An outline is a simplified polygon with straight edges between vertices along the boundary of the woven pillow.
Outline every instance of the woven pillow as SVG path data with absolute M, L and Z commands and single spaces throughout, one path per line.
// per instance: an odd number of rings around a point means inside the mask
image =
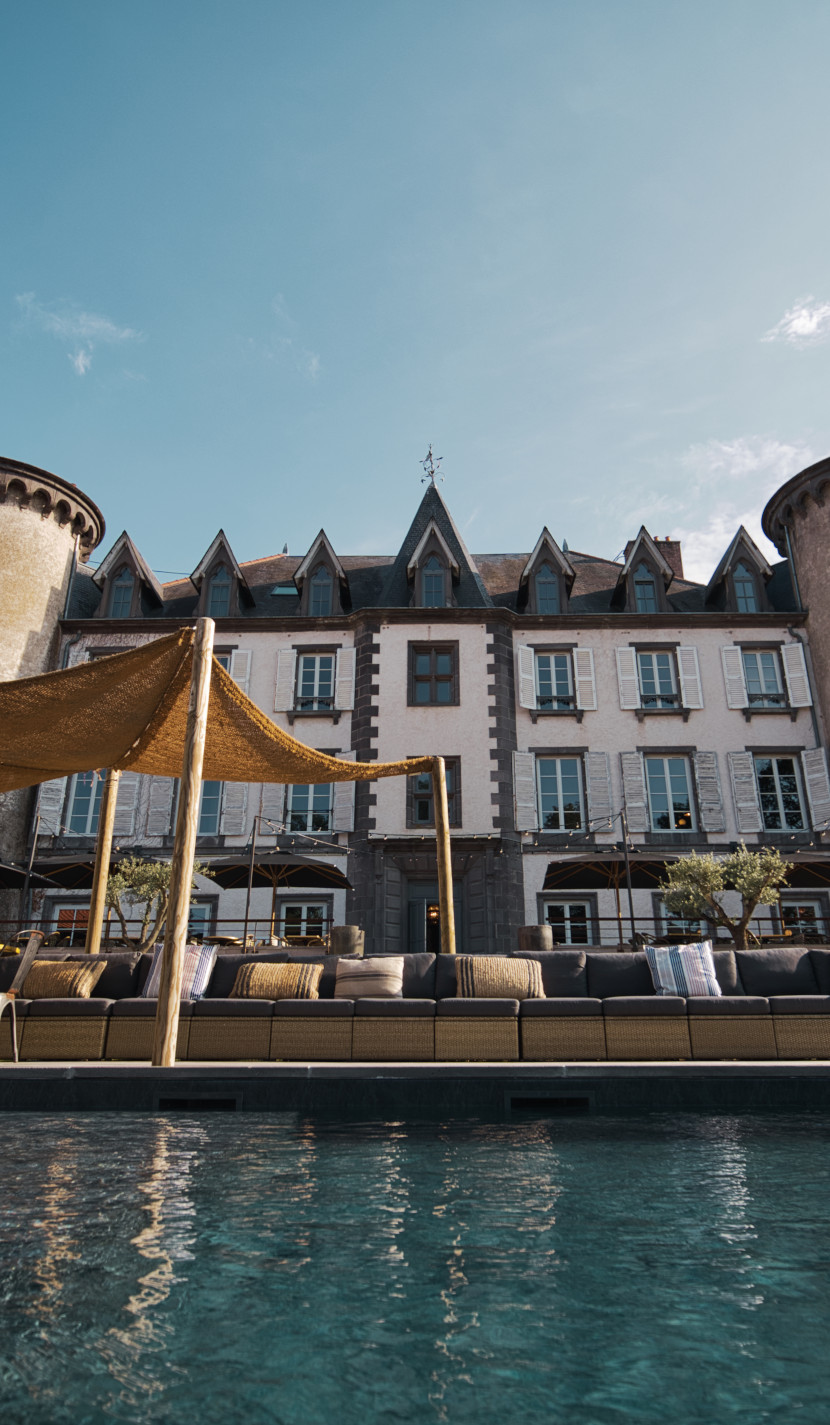
M 101 960 L 88 964 L 73 962 L 44 960 L 33 964 L 29 970 L 20 993 L 24 999 L 75 998 L 90 998 L 92 991 L 106 968 L 105 962 Z
M 318 963 L 265 963 L 243 965 L 238 970 L 228 998 L 283 999 L 317 999 L 319 995 L 319 984 L 324 966 Z
M 645 953 L 657 996 L 708 997 L 717 997 L 723 994 L 716 975 L 711 940 L 702 942 L 664 947 L 646 946 Z
M 519 957 L 490 955 L 469 956 L 459 955 L 456 960 L 456 993 L 459 998 L 508 998 L 517 1000 L 546 998 L 542 978 L 541 966 L 538 961 Z
M 369 957 L 361 960 L 341 959 L 337 961 L 334 997 L 353 999 L 368 997 L 375 998 L 402 998 L 404 961 L 402 956 Z
M 194 1000 L 203 998 L 217 955 L 216 948 L 193 944 L 185 947 L 183 959 L 184 963 L 180 1000 Z M 148 976 L 142 992 L 142 997 L 157 998 L 159 990 L 163 945 L 159 944 L 155 949 Z

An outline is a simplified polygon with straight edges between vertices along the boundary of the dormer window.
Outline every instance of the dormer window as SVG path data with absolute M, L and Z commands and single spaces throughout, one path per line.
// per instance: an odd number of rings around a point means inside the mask
M 232 582 L 230 573 L 224 565 L 220 565 L 211 577 L 209 583 L 207 607 L 207 616 L 214 619 L 228 616 L 230 609 Z
M 330 570 L 323 564 L 319 564 L 310 578 L 309 605 L 309 613 L 311 617 L 325 617 L 331 615 L 333 602 L 333 580 Z
M 135 578 L 131 569 L 125 564 L 112 582 L 109 614 L 111 618 L 127 618 L 131 614 L 135 584 Z
M 421 569 L 422 587 L 422 598 L 421 603 L 423 607 L 442 608 L 446 606 L 446 592 L 445 588 L 446 570 L 436 555 L 432 553 Z
M 559 579 L 548 563 L 543 563 L 536 573 L 534 579 L 534 585 L 536 608 L 537 614 L 557 614 L 561 613 L 560 588 Z
M 634 571 L 634 582 L 635 604 L 636 611 L 640 613 L 657 613 L 658 607 L 656 582 L 652 572 L 646 562 L 641 562 Z
M 745 564 L 741 562 L 735 566 L 732 577 L 737 612 L 758 612 L 758 602 L 754 577 Z

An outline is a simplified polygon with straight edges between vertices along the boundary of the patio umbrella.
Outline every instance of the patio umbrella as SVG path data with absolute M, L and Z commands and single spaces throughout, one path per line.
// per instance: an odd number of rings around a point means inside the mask
M 622 855 L 608 857 L 574 860 L 552 861 L 548 865 L 542 890 L 547 891 L 571 887 L 586 890 L 591 889 L 618 888 L 625 880 L 625 863 Z M 630 857 L 631 887 L 637 889 L 654 889 L 665 873 L 667 862 L 665 858 L 650 859 Z
M 27 876 L 31 885 L 47 887 L 56 884 L 50 879 L 34 872 L 29 873 L 26 868 L 11 862 L 0 862 L 0 890 L 11 889 L 16 889 L 26 884 Z
M 220 887 L 227 889 L 247 887 L 249 894 L 245 920 L 247 933 L 251 887 L 272 887 L 271 934 L 274 930 L 277 890 L 282 887 L 327 888 L 332 886 L 344 889 L 352 889 L 351 883 L 339 868 L 328 862 L 284 852 L 257 852 L 252 866 L 251 858 L 241 859 L 232 857 L 224 858 L 209 863 L 212 876 Z
M 45 883 L 55 885 L 67 890 L 87 890 L 92 888 L 96 858 L 81 853 L 41 858 L 35 864 L 36 868 L 47 878 Z M 109 863 L 110 874 L 116 869 L 123 856 L 112 856 Z

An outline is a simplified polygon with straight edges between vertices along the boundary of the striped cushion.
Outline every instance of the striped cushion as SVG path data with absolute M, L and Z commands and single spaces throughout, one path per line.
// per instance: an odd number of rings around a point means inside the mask
M 184 966 L 180 999 L 185 1000 L 195 1000 L 203 997 L 216 959 L 216 948 L 194 944 L 185 946 L 184 955 Z M 149 973 L 142 992 L 143 997 L 157 998 L 159 989 L 163 945 L 159 944 L 155 949 Z
M 106 961 L 97 957 L 90 957 L 90 964 L 61 961 L 36 961 L 29 970 L 22 988 L 21 995 L 24 999 L 78 998 L 90 998 L 93 989 L 106 968 Z
M 242 965 L 237 972 L 229 998 L 283 999 L 319 999 L 319 984 L 323 969 L 321 963 L 273 963 Z
M 545 998 L 540 961 L 516 957 L 489 955 L 469 956 L 459 955 L 456 961 L 456 992 L 458 997 L 469 998 L 505 998 L 519 1000 Z
M 352 999 L 368 997 L 375 998 L 402 998 L 404 961 L 402 956 L 369 957 L 361 960 L 341 959 L 337 961 L 334 997 Z
M 664 947 L 646 946 L 645 952 L 657 995 L 691 997 L 721 997 L 722 991 L 716 976 L 711 940 L 697 943 Z

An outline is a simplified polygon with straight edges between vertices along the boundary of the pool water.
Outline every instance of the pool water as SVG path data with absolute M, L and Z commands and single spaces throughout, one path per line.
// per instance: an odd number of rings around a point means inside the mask
M 620 1425 L 624 1423 L 830 1422 L 830 1191 L 829 1118 L 667 1117 L 538 1121 L 498 1126 L 324 1125 L 268 1115 L 134 1116 L 5 1116 L 0 1174 L 0 1419 L 4 1424 L 192 1421 L 197 1425 L 356 1425 L 374 1421 L 542 1425 Z

